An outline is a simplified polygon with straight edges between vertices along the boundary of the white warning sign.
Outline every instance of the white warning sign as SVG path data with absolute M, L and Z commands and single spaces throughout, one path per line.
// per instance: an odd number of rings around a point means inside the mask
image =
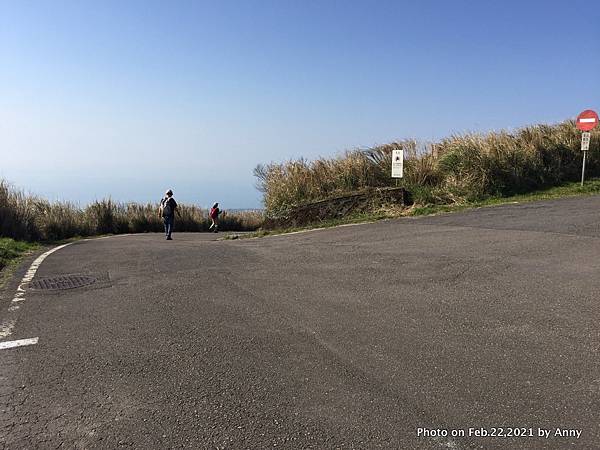
M 392 150 L 392 169 L 391 178 L 403 178 L 403 172 L 404 154 L 403 150 Z

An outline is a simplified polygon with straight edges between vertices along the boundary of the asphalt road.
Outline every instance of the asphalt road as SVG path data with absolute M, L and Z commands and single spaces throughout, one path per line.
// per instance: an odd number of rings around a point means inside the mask
M 0 447 L 9 449 L 58 448 L 286 448 L 388 448 L 393 449 L 434 448 L 597 448 L 600 441 L 600 276 L 600 196 L 483 209 L 445 216 L 397 220 L 258 239 L 216 241 L 213 234 L 175 234 L 171 243 L 154 234 L 115 237 L 75 243 L 50 255 L 41 265 L 34 279 L 66 274 L 91 274 L 101 280 L 90 287 L 49 293 L 28 291 L 19 311 L 12 335 L 0 341 L 40 337 L 37 345 L 0 350 Z M 470 436 L 468 432 L 493 433 L 492 427 L 518 427 L 535 436 L 512 437 Z M 0 320 L 8 308 L 26 264 L 2 293 Z M 555 436 L 556 428 L 581 431 L 580 438 Z M 449 436 L 431 437 L 436 429 L 447 430 Z M 550 430 L 550 437 L 538 437 L 539 428 Z M 418 428 L 427 428 L 429 436 L 418 436 Z

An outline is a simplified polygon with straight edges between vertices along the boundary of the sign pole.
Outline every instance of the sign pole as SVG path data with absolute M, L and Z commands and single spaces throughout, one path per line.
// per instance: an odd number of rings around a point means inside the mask
M 585 186 L 584 185 L 585 170 L 586 162 L 587 151 L 583 151 L 583 157 L 582 172 L 581 183 L 581 187 Z

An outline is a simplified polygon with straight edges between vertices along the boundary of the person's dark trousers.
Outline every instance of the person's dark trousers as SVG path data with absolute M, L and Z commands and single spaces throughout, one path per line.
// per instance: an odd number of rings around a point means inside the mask
M 174 215 L 168 215 L 170 216 L 166 216 L 162 219 L 164 220 L 165 234 L 167 239 L 171 239 L 171 234 L 173 230 L 174 220 Z

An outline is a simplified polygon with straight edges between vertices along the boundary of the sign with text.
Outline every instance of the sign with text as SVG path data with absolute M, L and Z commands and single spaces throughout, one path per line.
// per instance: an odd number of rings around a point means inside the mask
M 590 140 L 591 133 L 589 132 L 584 132 L 582 133 L 581 150 L 583 151 L 587 151 L 589 150 Z
M 403 154 L 404 154 L 403 150 L 392 150 L 392 169 L 391 178 L 403 178 L 403 166 L 404 158 Z

